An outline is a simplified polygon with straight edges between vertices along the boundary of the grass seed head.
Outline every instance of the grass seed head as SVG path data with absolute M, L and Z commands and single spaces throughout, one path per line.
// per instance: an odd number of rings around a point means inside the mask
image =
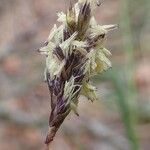
M 106 40 L 106 36 L 107 32 L 118 27 L 115 25 L 108 25 L 102 26 L 98 24 L 93 15 L 94 10 L 96 6 L 100 4 L 98 0 L 80 0 L 75 4 L 70 6 L 66 14 L 62 12 L 58 13 L 58 21 L 62 23 L 58 28 L 55 24 L 51 31 L 49 36 L 44 47 L 40 48 L 38 51 L 46 56 L 46 64 L 45 75 L 48 86 L 49 87 L 51 104 L 51 111 L 49 121 L 49 126 L 51 130 L 48 133 L 46 140 L 46 144 L 49 144 L 53 139 L 58 129 L 63 122 L 66 117 L 72 109 L 78 116 L 77 107 L 78 103 L 78 99 L 81 94 L 85 96 L 92 101 L 97 100 L 96 87 L 92 86 L 90 81 L 91 77 L 106 70 L 111 67 L 111 62 L 107 57 L 111 54 L 104 46 L 104 41 Z

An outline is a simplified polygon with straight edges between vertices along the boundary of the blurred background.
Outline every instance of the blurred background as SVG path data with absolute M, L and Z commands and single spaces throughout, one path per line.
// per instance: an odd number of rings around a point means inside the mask
M 59 131 L 52 145 L 52 150 L 150 150 L 150 53 L 149 49 L 150 45 L 150 0 L 104 0 L 101 5 L 97 10 L 96 17 L 99 24 L 119 24 L 119 29 L 108 34 L 108 39 L 105 46 L 113 53 L 111 60 L 113 65 L 112 69 L 98 76 L 94 77 L 93 81 L 96 85 L 98 89 L 99 100 L 92 103 L 83 97 L 80 98 L 79 109 L 80 117 L 77 117 L 72 113 L 68 116 Z M 0 0 L 0 90 L 0 150 L 45 150 L 44 142 L 48 126 L 48 121 L 50 109 L 50 98 L 47 86 L 43 81 L 44 74 L 45 58 L 36 51 L 44 42 L 47 38 L 50 30 L 57 19 L 56 13 L 61 10 L 66 11 L 68 0 Z

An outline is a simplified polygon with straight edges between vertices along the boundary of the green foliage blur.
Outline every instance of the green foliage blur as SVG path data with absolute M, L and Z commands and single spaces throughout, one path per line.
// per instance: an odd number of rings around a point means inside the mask
M 150 0 L 122 0 L 121 3 L 118 20 L 119 24 L 119 29 L 121 41 L 121 45 L 122 49 L 116 50 L 115 54 L 112 51 L 113 56 L 118 55 L 120 62 L 113 60 L 113 68 L 101 76 L 95 78 L 96 81 L 108 81 L 112 85 L 113 89 L 110 93 L 105 95 L 107 99 L 112 99 L 108 102 L 110 106 L 115 100 L 116 104 L 116 108 L 120 113 L 120 115 L 124 124 L 125 130 L 132 150 L 139 150 L 140 148 L 138 137 L 138 133 L 136 129 L 137 124 L 141 122 L 145 122 L 150 123 L 150 106 L 149 97 L 144 96 L 143 98 L 141 92 L 138 86 L 138 83 L 140 79 L 136 79 L 136 70 L 138 67 L 138 65 L 144 61 L 149 64 L 146 60 L 149 55 L 149 41 L 150 27 L 149 29 L 150 23 Z M 138 76 L 144 80 L 142 73 Z M 142 67 L 145 68 L 144 64 Z M 120 53 L 122 53 L 121 55 L 120 57 Z

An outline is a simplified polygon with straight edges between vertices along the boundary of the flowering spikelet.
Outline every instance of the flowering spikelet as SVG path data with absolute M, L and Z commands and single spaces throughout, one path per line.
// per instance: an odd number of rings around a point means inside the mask
M 45 78 L 48 84 L 49 89 L 50 93 L 51 107 L 51 111 L 49 121 L 49 131 L 45 143 L 48 144 L 52 141 L 56 133 L 60 126 L 63 122 L 66 117 L 72 109 L 78 116 L 77 107 L 78 103 L 78 99 L 81 94 L 85 96 L 92 101 L 97 99 L 95 87 L 91 85 L 90 80 L 92 76 L 102 72 L 107 69 L 111 67 L 111 63 L 107 57 L 111 54 L 104 46 L 105 36 L 109 30 L 116 28 L 116 25 L 108 25 L 102 26 L 98 25 L 93 15 L 94 9 L 96 5 L 100 5 L 99 0 L 79 0 L 74 6 L 70 6 L 66 14 L 62 13 L 64 12 L 58 13 L 58 21 L 62 23 L 58 28 L 55 24 L 51 31 L 49 36 L 45 44 L 45 46 L 39 49 L 40 53 L 46 55 L 46 61 Z

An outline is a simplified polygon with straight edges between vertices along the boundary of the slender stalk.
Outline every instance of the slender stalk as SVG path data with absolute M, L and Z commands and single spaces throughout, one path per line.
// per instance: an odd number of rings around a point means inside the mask
M 124 93 L 122 89 L 121 91 L 121 86 L 118 85 L 122 83 L 117 83 L 120 82 L 116 79 L 115 81 L 117 81 L 115 85 L 117 89 L 119 96 L 120 99 L 123 99 L 119 101 L 119 103 L 121 108 L 125 108 L 122 110 L 121 109 L 122 114 L 122 118 L 125 125 L 127 135 L 130 141 L 132 150 L 138 150 L 139 148 L 138 139 L 134 129 L 134 119 L 136 115 L 135 114 L 131 109 L 135 110 L 136 104 L 137 95 L 136 88 L 133 78 L 134 62 L 134 47 L 132 35 L 131 22 L 129 12 L 130 1 L 128 0 L 124 1 L 124 0 L 122 1 L 121 18 L 121 24 L 120 24 L 122 31 L 123 44 L 124 52 L 126 57 L 126 61 L 127 63 L 123 71 L 126 77 L 126 81 L 127 89 L 129 89 L 125 92 Z M 132 106 L 132 109 L 131 108 Z

